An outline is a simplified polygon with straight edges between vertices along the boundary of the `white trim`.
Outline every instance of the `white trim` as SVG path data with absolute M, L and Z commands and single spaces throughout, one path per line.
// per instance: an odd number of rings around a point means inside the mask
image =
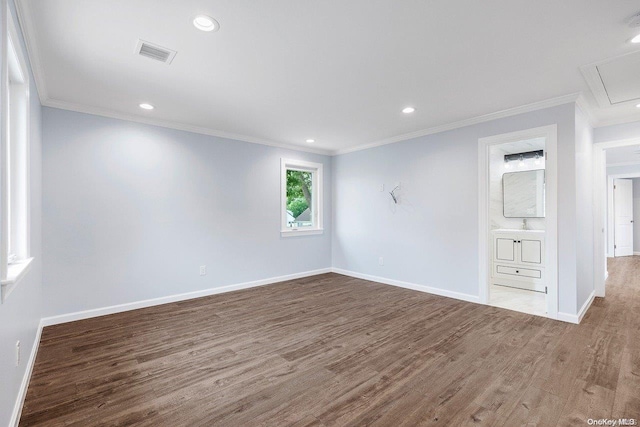
M 530 112 L 565 104 L 574 103 L 579 99 L 580 93 L 575 93 L 566 95 L 516 107 L 496 112 L 470 118 L 455 122 L 400 135 L 390 138 L 341 150 L 334 151 L 333 155 L 340 155 L 403 141 L 415 138 L 447 131 L 472 125 L 495 120 L 516 115 Z
M 610 140 L 593 143 L 598 147 L 604 149 L 621 147 L 635 145 L 640 145 L 640 137 L 635 137 L 633 138 L 622 139 L 616 140 Z
M 584 114 L 590 126 L 593 128 L 600 126 L 600 120 L 594 116 L 594 113 L 591 106 L 589 102 L 585 96 L 584 93 L 580 93 L 576 101 L 576 104 L 578 107 Z
M 620 102 L 612 103 L 609 97 L 601 77 L 598 66 L 614 61 L 629 55 L 633 55 L 639 53 L 636 51 L 632 51 L 626 53 L 588 64 L 580 67 L 581 72 L 600 108 L 607 108 L 621 106 L 635 106 L 638 102 L 638 98 Z
M 24 278 L 31 267 L 33 258 L 29 258 L 7 266 L 7 278 L 1 281 L 0 282 L 1 291 L 0 292 L 0 302 L 4 303 L 20 281 Z
M 0 83 L 1 87 L 1 95 L 0 108 L 2 115 L 0 122 L 1 133 L 0 138 L 0 166 L 1 174 L 0 193 L 2 197 L 0 204 L 0 234 L 4 237 L 11 235 L 17 241 L 12 243 L 12 250 L 22 262 L 17 266 L 8 267 L 7 260 L 9 250 L 6 238 L 1 239 L 0 248 L 0 274 L 1 284 L 0 301 L 4 302 L 28 269 L 31 261 L 30 256 L 30 237 L 31 227 L 30 198 L 31 194 L 30 189 L 30 88 L 31 87 L 28 64 L 21 46 L 19 31 L 14 21 L 14 16 L 6 0 L 2 0 L 1 6 L 3 11 L 2 40 L 2 66 Z M 19 162 L 15 169 L 21 177 L 9 185 L 8 165 L 12 161 L 7 156 L 10 135 L 8 134 L 10 114 L 9 102 L 11 86 L 10 69 L 12 61 L 9 56 L 16 59 L 19 77 L 19 86 L 24 95 L 24 118 L 23 141 L 24 145 L 20 144 L 18 158 Z M 8 208 L 17 219 L 17 228 L 13 230 L 8 218 Z M 7 203 L 9 190 L 19 195 L 14 201 L 15 205 Z
M 147 124 L 224 138 L 294 150 L 334 156 L 362 150 L 463 127 L 525 113 L 579 101 L 581 93 L 574 93 L 482 115 L 397 136 L 340 150 L 322 149 L 283 143 L 260 138 L 237 134 L 165 120 L 148 118 L 120 112 L 94 107 L 81 105 L 50 98 L 44 79 L 44 72 L 39 59 L 40 57 L 36 43 L 36 29 L 30 20 L 26 19 L 29 14 L 31 5 L 26 0 L 16 0 L 16 5 L 20 22 L 24 29 L 24 37 L 41 103 L 45 106 Z
M 7 238 L 9 231 L 9 227 L 7 215 L 7 208 L 5 202 L 5 196 L 8 190 L 8 175 L 5 160 L 7 156 L 7 133 L 6 131 L 8 123 L 7 117 L 8 105 L 8 98 L 7 94 L 9 89 L 8 80 L 9 67 L 8 62 L 8 38 L 6 30 L 9 17 L 7 0 L 0 0 L 0 7 L 2 11 L 0 21 L 0 56 L 1 60 L 0 79 L 0 279 L 7 277 L 7 270 L 8 248 Z
M 287 238 L 292 237 L 296 237 L 312 235 L 320 235 L 324 233 L 324 228 L 309 228 L 307 229 L 293 229 L 281 230 L 281 237 L 285 237 Z
M 42 320 L 39 323 L 32 348 L 18 393 L 15 402 L 13 412 L 10 419 L 9 426 L 12 427 L 18 427 L 23 407 L 32 373 L 34 367 L 37 354 L 39 347 L 42 331 L 44 326 Z
M 478 249 L 479 263 L 479 301 L 487 305 L 489 299 L 491 238 L 490 233 L 489 196 L 489 146 L 539 137 L 546 137 L 545 151 L 547 155 L 545 170 L 546 170 L 546 198 L 545 202 L 546 220 L 546 230 L 545 267 L 547 274 L 546 285 L 548 290 L 547 297 L 547 318 L 558 319 L 558 264 L 557 225 L 557 124 L 482 138 L 478 139 L 478 173 L 479 219 L 478 223 L 479 243 Z
M 331 271 L 335 273 L 356 278 L 370 281 L 393 286 L 404 288 L 436 295 L 456 299 L 473 303 L 480 303 L 479 296 L 447 290 L 445 289 L 396 280 L 342 269 L 333 267 Z
M 622 174 L 613 174 L 607 175 L 607 178 L 614 179 L 625 179 L 640 178 L 640 170 L 639 172 L 635 172 Z
M 323 234 L 323 227 L 323 164 L 293 159 L 281 158 L 281 237 L 289 237 L 310 235 Z M 311 217 L 313 222 L 313 226 L 308 228 L 296 229 L 287 227 L 287 211 L 286 207 L 287 197 L 287 190 L 286 185 L 287 179 L 286 170 L 299 170 L 313 173 L 312 182 L 312 204 Z
M 324 268 L 315 270 L 241 283 L 185 293 L 121 304 L 48 317 L 42 318 L 42 325 L 47 326 L 86 319 L 154 306 L 213 295 L 256 287 L 323 274 L 331 272 L 331 268 Z
M 47 98 L 43 100 L 41 94 L 41 104 L 44 106 L 100 116 L 172 129 L 238 141 L 263 145 L 290 150 L 326 155 L 331 155 L 333 151 L 316 148 L 311 148 L 306 146 L 283 143 L 266 139 L 228 132 L 161 119 L 155 119 L 111 110 L 97 107 L 81 105 Z
M 607 168 L 612 167 L 625 166 L 629 166 L 640 165 L 640 161 L 630 161 L 628 162 L 608 163 L 606 165 Z
M 29 36 L 36 33 L 36 29 L 31 20 L 25 18 L 30 15 L 29 10 L 30 6 L 28 1 L 20 0 L 15 1 L 19 24 L 24 31 L 22 31 L 24 40 L 27 50 L 27 54 L 34 77 L 36 88 L 40 98 L 41 104 L 43 104 L 43 99 L 48 99 L 44 78 L 44 74 L 42 66 L 40 62 L 41 55 L 39 53 L 35 44 L 31 40 Z
M 640 252 L 634 251 L 633 254 L 635 256 L 640 256 Z
M 558 318 L 556 319 L 563 321 L 576 324 L 580 323 L 593 302 L 596 295 L 594 289 L 577 314 L 572 314 L 560 312 L 558 314 Z
M 640 120 L 640 113 L 632 110 L 631 114 L 620 115 L 606 119 L 599 119 L 596 126 L 597 128 L 611 126 L 621 124 L 631 123 L 636 122 Z

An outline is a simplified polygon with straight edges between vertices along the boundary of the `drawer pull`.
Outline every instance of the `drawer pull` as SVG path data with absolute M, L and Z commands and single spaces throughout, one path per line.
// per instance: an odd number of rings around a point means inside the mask
M 501 265 L 495 265 L 495 273 L 511 276 L 515 276 L 523 278 L 542 279 L 542 271 L 537 269 L 525 269 L 518 267 L 505 266 Z

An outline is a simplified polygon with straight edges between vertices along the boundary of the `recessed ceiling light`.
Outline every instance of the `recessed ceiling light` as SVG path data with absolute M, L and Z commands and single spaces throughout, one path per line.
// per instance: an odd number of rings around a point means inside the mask
M 637 104 L 636 107 L 639 108 L 640 108 L 640 104 Z
M 407 107 L 402 110 L 403 113 L 408 114 L 415 112 L 415 108 L 413 107 Z
M 203 31 L 209 32 L 218 30 L 220 26 L 218 22 L 210 16 L 204 15 L 199 15 L 194 18 L 193 23 L 195 27 Z
M 313 143 L 316 141 L 313 139 L 306 139 L 306 142 L 309 143 Z
M 640 34 L 637 35 L 631 39 L 631 43 L 640 43 Z
M 154 106 L 148 103 L 143 103 L 139 104 L 139 107 L 146 110 L 153 110 L 154 108 Z

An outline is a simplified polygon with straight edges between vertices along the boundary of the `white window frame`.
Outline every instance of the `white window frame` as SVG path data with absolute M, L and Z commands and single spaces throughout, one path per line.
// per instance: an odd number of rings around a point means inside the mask
M 323 179 L 323 165 L 320 163 L 316 163 L 299 160 L 281 158 L 281 237 L 288 237 L 323 234 L 323 191 L 322 187 Z M 296 170 L 313 173 L 312 180 L 312 211 L 311 215 L 313 223 L 312 227 L 296 228 L 291 228 L 287 227 L 287 190 L 286 185 L 287 179 L 286 170 Z
M 3 27 L 6 31 L 2 36 L 2 46 L 1 97 L 0 104 L 2 113 L 0 127 L 0 195 L 1 240 L 0 249 L 0 301 L 3 303 L 18 283 L 29 271 L 33 258 L 30 257 L 30 158 L 30 80 L 27 63 L 22 50 L 18 33 L 11 12 L 7 4 L 3 18 Z

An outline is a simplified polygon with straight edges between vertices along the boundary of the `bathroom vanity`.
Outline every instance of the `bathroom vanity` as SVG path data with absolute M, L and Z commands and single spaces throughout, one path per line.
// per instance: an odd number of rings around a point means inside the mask
M 497 229 L 492 231 L 493 252 L 492 259 L 492 284 L 542 292 L 546 292 L 545 279 L 545 230 L 538 230 Z

